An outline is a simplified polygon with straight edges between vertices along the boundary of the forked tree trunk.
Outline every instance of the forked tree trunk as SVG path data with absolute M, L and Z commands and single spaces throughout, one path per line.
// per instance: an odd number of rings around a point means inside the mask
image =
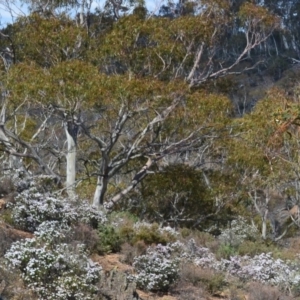
M 261 235 L 263 239 L 266 239 L 267 237 L 267 224 L 269 209 L 269 202 L 270 200 L 268 191 L 265 192 L 265 195 L 259 197 L 256 190 L 254 190 L 253 196 L 250 192 L 248 193 L 252 201 L 257 212 L 261 217 L 262 223 Z M 264 200 L 260 199 L 264 196 Z

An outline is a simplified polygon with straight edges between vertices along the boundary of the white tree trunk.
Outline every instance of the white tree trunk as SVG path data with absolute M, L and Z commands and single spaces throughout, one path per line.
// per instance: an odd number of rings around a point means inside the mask
M 73 198 L 75 195 L 75 189 L 76 169 L 76 144 L 74 139 L 70 134 L 68 130 L 66 123 L 65 125 L 65 130 L 67 138 L 67 153 L 66 158 L 67 162 L 66 173 L 66 187 L 69 197 Z
M 98 207 L 98 208 L 102 206 L 104 201 L 104 196 L 107 190 L 108 180 L 102 176 L 98 176 L 97 180 L 97 184 L 94 195 L 93 202 L 93 206 Z
M 267 208 L 262 216 L 262 238 L 265 239 L 266 239 L 267 235 L 267 222 L 268 210 Z
M 100 203 L 99 201 L 102 189 L 102 187 L 101 182 L 99 176 L 97 179 L 97 183 L 94 195 L 93 202 L 93 206 L 96 207 L 100 207 Z
M 286 38 L 283 34 L 282 37 L 282 39 L 285 50 L 289 50 L 289 46 Z
M 23 165 L 22 161 L 20 158 L 13 155 L 11 154 L 16 152 L 11 143 L 5 132 L 6 112 L 6 104 L 4 103 L 1 110 L 0 117 L 0 144 L 3 144 L 6 150 L 9 154 L 9 169 L 14 170 L 21 168 Z
M 248 193 L 252 201 L 257 212 L 261 217 L 262 223 L 262 229 L 261 234 L 263 239 L 266 239 L 267 235 L 267 222 L 269 210 L 269 202 L 270 200 L 269 195 L 269 191 L 268 190 L 264 192 L 266 193 L 264 201 L 261 200 L 261 196 L 259 197 L 256 190 L 254 190 L 253 196 L 250 192 Z

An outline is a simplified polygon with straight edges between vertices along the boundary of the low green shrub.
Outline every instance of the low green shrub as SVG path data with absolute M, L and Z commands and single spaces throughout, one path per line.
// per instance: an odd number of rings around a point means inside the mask
M 238 250 L 237 248 L 237 253 L 242 256 L 245 255 L 251 256 L 252 257 L 259 254 L 263 253 L 267 253 L 272 252 L 273 254 L 279 251 L 276 246 L 272 244 L 268 244 L 265 242 L 261 240 L 257 241 L 245 241 L 239 245 Z
M 114 252 L 112 253 L 118 252 L 121 250 L 122 240 L 119 231 L 114 228 L 114 226 L 110 225 L 100 225 L 98 228 L 98 235 L 99 239 L 97 247 L 99 254 L 104 254 Z
M 229 244 L 220 244 L 220 245 L 217 251 L 216 255 L 217 259 L 228 259 L 236 254 L 236 250 L 235 247 L 234 247 Z
M 143 241 L 146 245 L 159 244 L 165 245 L 168 243 L 176 241 L 177 237 L 177 233 L 170 227 L 161 227 L 156 223 L 151 224 L 145 223 L 136 223 L 134 227 L 135 232 L 131 242 L 134 244 L 138 242 L 139 241 Z

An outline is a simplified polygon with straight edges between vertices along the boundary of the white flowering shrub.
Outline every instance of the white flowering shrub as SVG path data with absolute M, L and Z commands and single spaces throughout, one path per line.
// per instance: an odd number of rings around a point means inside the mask
M 16 225 L 21 229 L 26 230 L 31 232 L 35 231 L 40 224 L 46 221 L 54 220 L 59 221 L 63 221 L 67 223 L 71 223 L 76 221 L 77 215 L 69 202 L 61 200 L 57 197 L 53 197 L 51 194 L 47 193 L 44 194 L 39 192 L 33 187 L 26 190 L 19 194 L 16 198 L 16 203 L 12 205 L 12 217 Z
M 293 267 L 290 263 L 285 262 L 280 259 L 274 259 L 270 253 L 262 253 L 259 255 L 257 255 L 252 258 L 245 256 L 241 257 L 237 256 L 235 257 L 231 257 L 230 261 L 225 262 L 226 268 L 231 274 L 238 277 L 243 280 L 251 280 L 260 282 L 266 284 L 288 288 L 294 285 L 299 285 L 300 281 L 300 274 L 298 268 Z
M 95 207 L 90 205 L 91 204 L 87 202 L 89 201 L 80 200 L 75 203 L 72 205 L 73 209 L 77 215 L 77 221 L 87 224 L 93 227 L 93 228 L 97 228 L 99 225 L 103 225 L 107 222 L 107 218 L 105 213 L 104 212 L 99 210 Z
M 248 224 L 246 220 L 242 217 L 240 215 L 237 219 L 232 221 L 230 225 L 230 228 L 228 228 L 222 231 L 218 238 L 224 244 L 230 245 L 234 247 L 236 247 L 240 245 L 244 240 L 252 240 L 259 236 L 259 233 L 257 229 L 254 225 L 250 224 Z
M 12 217 L 16 225 L 21 229 L 32 232 L 36 230 L 39 225 L 44 222 L 54 220 L 64 222 L 68 224 L 76 222 L 80 222 L 88 224 L 95 228 L 100 224 L 106 222 L 106 217 L 104 213 L 91 206 L 87 201 L 74 201 L 72 202 L 53 193 L 46 191 L 43 192 L 36 184 L 36 180 L 30 181 L 30 187 L 21 192 L 16 198 L 16 202 L 12 205 Z
M 164 226 L 166 227 L 159 227 L 159 231 L 161 234 L 165 234 L 170 236 L 176 238 L 179 236 L 179 232 L 175 230 L 175 229 L 169 226 Z
M 284 261 L 280 259 L 276 259 L 272 257 L 271 253 L 262 253 L 253 257 L 245 256 L 233 256 L 228 259 L 224 259 L 218 260 L 214 254 L 207 248 L 197 245 L 193 239 L 184 244 L 178 242 L 168 245 L 168 247 L 172 253 L 176 252 L 177 255 L 183 263 L 187 261 L 193 262 L 194 264 L 203 268 L 212 269 L 216 271 L 228 273 L 244 281 L 256 281 L 261 283 L 280 287 L 284 289 L 290 289 L 299 286 L 300 282 L 300 264 L 296 262 Z
M 172 284 L 178 279 L 179 273 L 179 259 L 172 258 L 172 247 L 169 245 L 164 246 L 160 244 L 154 247 L 149 247 L 146 254 L 136 257 L 134 261 L 133 265 L 137 274 L 134 277 L 138 287 L 151 291 L 167 291 L 171 284 Z
M 11 247 L 9 251 L 5 254 L 9 267 L 19 269 L 24 282 L 33 290 L 37 293 L 40 299 L 56 300 L 81 299 L 93 299 L 97 289 L 96 285 L 99 281 L 101 268 L 100 266 L 90 261 L 84 249 L 84 245 L 80 244 L 74 245 L 63 243 L 65 237 L 70 230 L 67 225 L 63 225 L 58 222 L 53 221 L 43 223 L 39 226 L 34 238 L 16 242 Z
M 215 256 L 208 248 L 200 246 L 197 246 L 194 239 L 190 239 L 187 244 L 185 252 L 188 259 L 193 261 L 195 265 L 199 266 L 203 268 L 209 268 L 217 270 L 219 270 L 219 262 L 216 258 Z

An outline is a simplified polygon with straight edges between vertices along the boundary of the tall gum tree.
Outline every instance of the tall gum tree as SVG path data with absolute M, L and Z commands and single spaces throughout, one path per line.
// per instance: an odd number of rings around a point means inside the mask
M 233 128 L 232 137 L 228 142 L 226 168 L 233 173 L 237 180 L 240 192 L 239 194 L 247 206 L 250 202 L 253 209 L 253 215 L 259 217 L 259 224 L 261 228 L 261 234 L 264 239 L 270 237 L 276 241 L 282 238 L 287 232 L 292 225 L 300 226 L 291 219 L 287 222 L 289 215 L 290 203 L 287 207 L 287 198 L 294 198 L 293 205 L 297 204 L 299 200 L 299 188 L 298 184 L 299 172 L 299 144 L 298 140 L 299 134 L 299 107 L 296 92 L 294 97 L 288 97 L 286 93 L 278 88 L 274 88 L 267 93 L 263 100 L 259 102 L 251 113 L 240 118 L 233 120 L 232 127 Z
M 11 94 L 7 93 L 10 103 L 6 111 L 9 117 L 15 118 L 14 130 L 7 122 L 5 127 L 7 132 L 16 132 L 16 126 L 23 127 L 23 132 L 26 125 L 31 122 L 36 128 L 26 129 L 26 138 L 19 134 L 15 142 L 31 153 L 35 150 L 35 159 L 46 173 L 57 176 L 60 182 L 60 175 L 57 171 L 57 164 L 61 165 L 61 159 L 63 155 L 61 143 L 57 143 L 57 139 L 65 140 L 67 145 L 66 186 L 69 193 L 73 193 L 75 182 L 76 150 L 76 144 L 78 124 L 78 118 L 73 112 L 79 99 L 73 97 L 66 102 L 63 90 L 54 95 L 46 89 L 50 82 L 45 82 L 47 74 L 37 67 L 50 68 L 70 60 L 83 57 L 85 48 L 84 43 L 87 37 L 86 31 L 65 15 L 58 16 L 50 15 L 44 16 L 36 12 L 27 17 L 22 17 L 10 27 L 8 36 L 13 52 L 15 65 L 13 69 L 2 77 L 7 83 L 8 90 L 13 80 L 18 80 L 21 87 L 26 80 L 32 80 L 31 84 L 24 86 L 23 94 L 14 89 L 14 101 L 11 101 Z M 65 132 L 65 139 L 62 139 L 61 133 L 57 136 L 59 126 L 53 131 L 52 137 L 47 137 L 45 133 L 53 123 L 53 119 L 64 124 Z M 59 70 L 51 76 L 54 78 L 56 73 L 59 78 L 54 80 L 60 87 L 64 86 L 65 73 Z M 30 145 L 35 143 L 39 145 L 30 149 Z M 34 92 L 40 92 L 39 97 L 35 96 Z M 24 40 L 24 34 L 29 38 Z M 28 100 L 29 94 L 32 98 Z M 35 112 L 39 113 L 34 116 Z
M 67 187 L 73 186 L 75 172 L 83 174 L 97 179 L 93 202 L 97 206 L 106 203 L 110 209 L 139 184 L 146 176 L 154 171 L 155 164 L 162 160 L 171 161 L 184 154 L 188 157 L 201 157 L 207 148 L 206 143 L 210 144 L 226 131 L 228 124 L 225 117 L 213 121 L 209 118 L 220 109 L 220 115 L 230 116 L 230 105 L 228 99 L 219 98 L 206 93 L 200 94 L 196 90 L 209 80 L 229 74 L 251 49 L 266 39 L 276 25 L 277 19 L 254 5 L 242 6 L 238 16 L 246 29 L 246 46 L 233 62 L 225 55 L 223 61 L 221 47 L 227 32 L 231 28 L 233 20 L 227 1 L 212 1 L 201 14 L 182 16 L 174 19 L 147 17 L 136 14 L 121 18 L 109 29 L 97 36 L 88 36 L 76 22 L 65 16 L 46 16 L 35 14 L 19 20 L 15 27 L 12 40 L 16 51 L 16 63 L 4 77 L 5 86 L 10 91 L 7 111 L 11 112 L 23 133 L 15 142 L 28 150 L 30 146 L 37 154 L 39 161 L 52 172 L 64 177 L 70 175 Z M 61 172 L 59 167 L 66 153 L 72 168 L 67 173 Z M 37 109 L 41 114 L 35 125 L 30 111 Z M 74 160 L 75 146 L 78 151 L 85 151 L 85 155 Z M 77 138 L 74 134 L 77 130 L 80 126 L 81 135 Z M 115 178 L 121 175 L 125 178 L 121 183 Z M 65 138 L 63 134 L 62 121 L 65 121 Z M 67 129 L 69 120 L 74 128 Z M 27 130 L 30 123 L 35 131 Z M 17 108 L 21 107 L 20 114 L 15 114 Z M 80 166 L 76 172 L 74 161 Z M 24 34 L 30 38 L 24 41 Z M 71 147 L 65 147 L 64 141 Z M 13 123 L 6 123 L 8 128 Z
M 206 139 L 211 140 L 218 136 L 220 132 L 226 130 L 231 109 L 230 103 L 228 99 L 203 93 L 192 93 L 184 82 L 175 80 L 168 83 L 153 79 L 143 78 L 135 78 L 129 75 L 109 75 L 100 74 L 95 66 L 79 61 L 63 62 L 49 69 L 45 69 L 38 66 L 19 64 L 11 68 L 8 75 L 7 87 L 11 92 L 9 98 L 9 103 L 22 103 L 28 98 L 33 108 L 38 109 L 47 116 L 47 121 L 40 123 L 38 128 L 44 127 L 34 135 L 34 139 L 45 160 L 47 156 L 56 161 L 54 166 L 58 164 L 64 152 L 64 146 L 59 122 L 65 121 L 67 137 L 72 138 L 67 151 L 67 158 L 71 161 L 67 164 L 71 169 L 67 176 L 67 186 L 73 185 L 75 173 L 74 156 L 77 145 L 85 154 L 80 160 L 88 172 L 88 176 L 97 178 L 93 204 L 97 206 L 102 205 L 106 201 L 108 207 L 113 207 L 120 199 L 126 195 L 151 172 L 158 161 L 183 154 L 200 151 L 205 148 Z M 127 172 L 131 178 L 112 189 L 112 182 L 121 172 Z M 52 135 L 45 136 L 45 128 L 52 127 Z M 84 135 L 76 141 L 78 126 Z M 71 119 L 64 119 L 64 113 Z M 53 170 L 58 171 L 56 166 Z
M 20 109 L 22 113 L 16 117 L 16 122 L 23 124 L 24 129 L 31 120 L 35 119 L 35 123 L 31 130 L 28 129 L 25 136 L 21 135 L 19 142 L 27 140 L 36 150 L 41 161 L 54 173 L 60 177 L 63 175 L 57 166 L 62 164 L 62 158 L 66 156 L 66 187 L 70 195 L 75 186 L 76 164 L 77 137 L 80 124 L 80 108 L 83 108 L 95 100 L 95 84 L 91 83 L 90 78 L 97 79 L 97 69 L 78 61 L 60 63 L 48 70 L 33 64 L 29 66 L 24 64 L 18 64 L 12 67 L 7 76 L 7 87 L 11 92 L 8 97 L 9 107 L 13 113 L 16 107 L 27 105 L 25 112 Z M 23 115 L 28 116 L 24 119 Z
M 186 81 L 192 87 L 198 86 L 212 79 L 238 73 L 236 68 L 240 62 L 247 58 L 256 47 L 265 42 L 279 25 L 279 18 L 271 14 L 264 8 L 247 2 L 241 6 L 237 12 L 231 12 L 230 1 L 208 1 L 198 13 L 180 16 L 175 18 L 142 18 L 134 14 L 120 19 L 104 37 L 101 41 L 101 47 L 96 44 L 90 54 L 94 62 L 99 64 L 99 68 L 104 72 L 110 74 L 114 73 L 131 72 L 140 76 L 151 76 L 165 80 L 171 80 L 175 78 L 180 78 Z M 227 41 L 232 36 L 234 31 L 242 35 L 243 45 L 234 52 L 227 50 L 233 45 L 227 45 Z

